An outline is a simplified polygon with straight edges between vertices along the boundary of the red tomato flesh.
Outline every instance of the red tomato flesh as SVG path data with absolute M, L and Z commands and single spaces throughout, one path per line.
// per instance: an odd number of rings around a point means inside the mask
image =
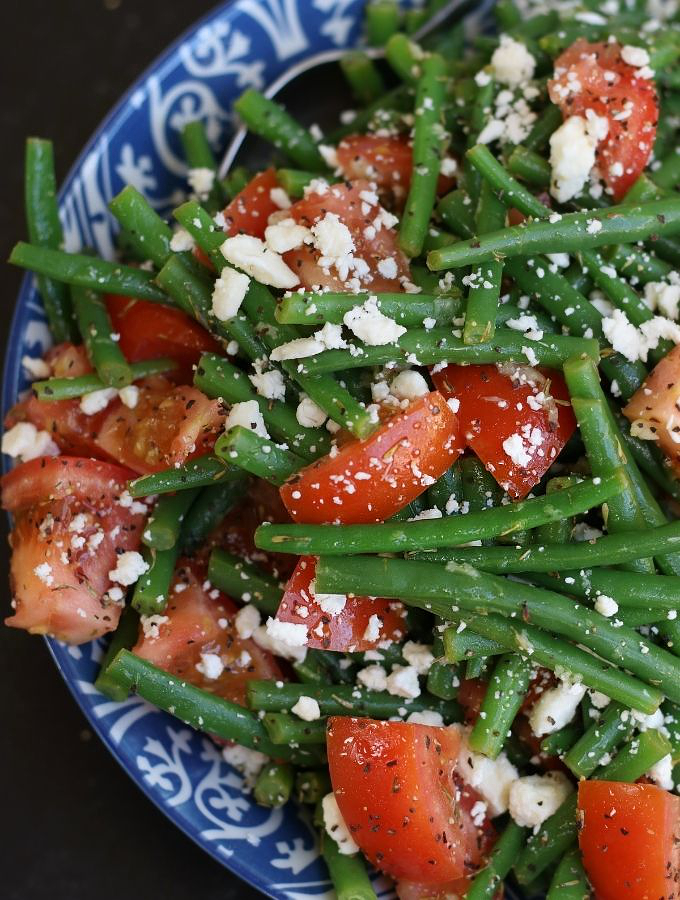
M 408 262 L 398 245 L 398 235 L 393 227 L 377 226 L 373 223 L 384 213 L 380 206 L 367 203 L 360 195 L 365 192 L 373 193 L 368 182 L 358 181 L 351 185 L 337 184 L 329 187 L 322 193 L 312 192 L 291 206 L 288 214 L 300 224 L 310 227 L 325 217 L 327 213 L 335 214 L 350 232 L 355 248 L 353 255 L 366 263 L 369 272 L 360 279 L 361 286 L 373 292 L 398 292 L 403 290 L 402 279 L 410 280 L 410 271 Z M 311 290 L 316 284 L 336 291 L 348 290 L 347 284 L 339 276 L 335 267 L 321 266 L 318 261 L 321 254 L 316 250 L 306 246 L 284 254 L 284 258 L 290 268 L 299 276 L 302 286 Z M 396 275 L 383 275 L 379 270 L 380 264 L 389 259 L 393 260 Z M 354 277 L 350 271 L 348 280 Z
M 458 421 L 442 395 L 436 391 L 415 400 L 405 411 L 396 414 L 367 439 L 349 441 L 333 456 L 327 455 L 299 472 L 280 489 L 281 497 L 293 520 L 297 522 L 354 524 L 384 521 L 420 494 L 449 468 L 461 452 Z
M 11 534 L 12 556 L 9 570 L 15 613 L 4 621 L 7 626 L 25 629 L 34 634 L 48 634 L 72 644 L 81 644 L 116 629 L 122 606 L 106 596 L 111 584 L 108 573 L 115 568 L 118 554 L 139 549 L 145 516 L 136 504 L 134 513 L 128 503 L 121 504 L 120 497 L 132 472 L 118 465 L 71 457 L 37 458 L 18 466 L 1 479 L 3 507 L 14 513 L 14 526 Z
M 590 43 L 581 37 L 555 61 L 555 77 L 548 84 L 550 99 L 560 107 L 565 118 L 575 115 L 585 115 L 586 110 L 592 110 L 599 116 L 607 118 L 609 125 L 607 137 L 599 143 L 596 154 L 597 164 L 603 179 L 613 193 L 615 199 L 620 200 L 637 179 L 649 161 L 653 149 L 659 112 L 657 95 L 653 79 L 641 77 L 635 67 L 625 62 L 621 56 L 621 46 L 615 42 Z
M 398 641 L 405 635 L 404 621 L 405 609 L 401 603 L 385 599 L 350 596 L 346 598 L 344 608 L 337 614 L 325 612 L 318 603 L 314 591 L 316 557 L 300 557 L 292 575 L 287 584 L 276 616 L 278 620 L 304 625 L 308 630 L 307 646 L 311 648 L 343 652 L 356 652 L 374 649 L 384 641 Z M 372 640 L 364 637 L 370 618 L 377 614 L 381 623 L 378 636 Z
M 503 373 L 494 365 L 450 365 L 431 376 L 439 391 L 447 398 L 457 398 L 460 404 L 458 414 L 462 437 L 484 464 L 497 482 L 515 498 L 523 498 L 537 484 L 555 461 L 576 428 L 576 421 L 570 404 L 568 391 L 562 375 L 553 369 L 540 372 L 513 365 L 512 371 L 517 373 L 517 379 Z M 515 462 L 507 450 L 508 445 L 513 454 Z
M 228 236 L 232 236 L 243 233 L 263 239 L 269 216 L 280 208 L 271 200 L 271 190 L 279 186 L 274 168 L 269 168 L 254 177 L 234 198 L 227 206 L 224 211 L 225 223 L 224 229 Z
M 240 638 L 233 623 L 237 608 L 231 599 L 207 583 L 200 569 L 189 560 L 180 560 L 171 584 L 169 602 L 163 614 L 169 621 L 158 625 L 158 635 L 147 634 L 141 628 L 139 639 L 132 652 L 163 669 L 202 689 L 244 706 L 247 682 L 252 679 L 282 679 L 282 671 L 272 655 L 258 646 L 253 640 Z M 210 678 L 196 667 L 201 661 L 201 653 L 218 655 L 224 667 L 218 678 Z
M 342 815 L 355 841 L 370 861 L 395 879 L 426 884 L 440 884 L 464 877 L 479 868 L 488 841 L 474 825 L 464 804 L 456 777 L 460 738 L 457 730 L 405 723 L 343 717 L 329 718 L 327 745 L 332 786 Z
M 137 362 L 162 357 L 170 357 L 179 364 L 179 369 L 170 376 L 181 383 L 190 383 L 193 378 L 193 367 L 203 352 L 219 353 L 221 348 L 208 332 L 181 310 L 142 300 L 115 295 L 106 295 L 106 303 L 114 331 L 120 335 L 119 346 L 128 361 Z
M 597 781 L 580 781 L 578 792 L 578 806 L 580 818 L 579 843 L 586 872 L 599 900 L 664 900 L 677 896 L 680 858 L 680 798 L 654 785 Z

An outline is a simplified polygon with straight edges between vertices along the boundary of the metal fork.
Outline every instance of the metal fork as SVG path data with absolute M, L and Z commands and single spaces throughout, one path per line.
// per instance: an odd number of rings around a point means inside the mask
M 338 61 L 346 55 L 351 48 L 325 50 L 298 62 L 286 70 L 263 91 L 264 96 L 271 99 L 298 77 L 317 67 Z M 450 0 L 439 9 L 410 36 L 415 41 L 420 41 L 451 18 L 462 9 L 470 6 L 469 0 Z M 249 130 L 242 125 L 235 133 L 222 159 L 219 169 L 219 178 L 226 177 Z M 364 48 L 363 52 L 372 59 L 382 59 L 385 55 L 384 48 Z

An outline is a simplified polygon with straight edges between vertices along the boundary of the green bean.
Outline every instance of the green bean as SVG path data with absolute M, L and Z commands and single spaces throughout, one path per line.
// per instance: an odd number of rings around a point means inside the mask
M 278 808 L 284 805 L 289 799 L 293 790 L 294 776 L 294 771 L 291 765 L 286 763 L 272 762 L 265 765 L 257 777 L 253 791 L 254 800 L 260 805 L 269 808 Z
M 466 191 L 461 188 L 456 188 L 439 201 L 436 208 L 437 214 L 447 227 L 459 237 L 464 239 L 472 237 L 475 229 L 474 208 L 472 201 Z M 447 246 L 450 244 L 446 243 L 441 246 Z
M 303 661 L 299 661 L 292 663 L 292 667 L 299 681 L 303 683 L 319 684 L 328 682 L 328 672 L 318 657 L 312 656 L 311 651 L 308 651 Z
M 458 502 L 462 501 L 462 474 L 459 461 L 457 461 L 427 490 L 427 501 L 429 506 L 438 508 L 444 514 L 448 514 L 447 509 L 449 501 Z
M 488 673 L 490 665 L 490 661 L 488 657 L 472 657 L 466 661 L 465 670 L 465 680 L 471 680 L 475 679 L 484 680 L 488 680 L 484 678 Z
M 213 172 L 215 177 L 207 196 L 203 201 L 208 211 L 213 213 L 224 207 L 227 199 L 224 187 L 216 176 L 218 165 L 206 134 L 204 125 L 201 120 L 194 120 L 186 124 L 180 133 L 183 150 L 189 169 L 207 169 Z
M 538 116 L 532 128 L 523 143 L 524 148 L 531 151 L 543 151 L 548 145 L 549 139 L 553 132 L 561 125 L 563 120 L 561 111 L 559 107 L 553 104 L 548 104 L 545 108 Z
M 25 209 L 29 240 L 34 245 L 58 250 L 64 240 L 58 210 L 52 141 L 29 137 L 26 143 L 25 160 Z M 75 341 L 77 337 L 69 293 L 65 284 L 60 280 L 45 274 L 39 274 L 37 280 L 38 290 L 42 299 L 51 333 L 57 343 L 65 341 Z
M 383 95 L 385 91 L 385 85 L 382 77 L 378 69 L 370 58 L 364 53 L 360 51 L 350 51 L 343 56 L 340 61 L 340 67 L 357 101 L 362 105 L 366 105 L 374 101 Z
M 252 174 L 248 169 L 243 166 L 238 166 L 231 169 L 226 177 L 221 182 L 229 200 L 233 200 L 247 185 L 252 179 Z
M 541 752 L 549 756 L 553 755 L 557 755 L 561 757 L 570 749 L 581 736 L 583 732 L 580 722 L 576 718 L 559 730 L 544 737 L 541 741 L 540 746 Z
M 54 402 L 81 397 L 89 393 L 103 389 L 107 385 L 94 373 L 76 377 L 54 378 L 33 382 L 32 389 L 37 398 L 44 402 Z M 177 362 L 169 357 L 130 364 L 133 382 L 153 375 L 168 373 L 177 368 Z
M 350 855 L 341 853 L 335 840 L 326 833 L 322 833 L 321 840 L 322 855 L 327 866 L 337 900 L 377 900 L 377 895 L 369 878 L 364 861 L 360 852 Z
M 243 481 L 243 475 L 241 471 L 227 464 L 222 460 L 212 455 L 206 455 L 189 461 L 177 467 L 173 466 L 164 470 L 134 479 L 128 483 L 128 489 L 132 497 L 141 497 L 158 494 L 163 494 L 195 488 L 206 487 L 225 481 Z
M 275 444 L 269 438 L 264 438 L 248 428 L 237 425 L 219 437 L 215 445 L 215 454 L 223 460 L 273 484 L 279 486 L 304 466 L 305 462 L 301 457 Z
M 282 400 L 268 400 L 258 394 L 245 374 L 226 359 L 215 354 L 205 353 L 201 357 L 194 375 L 194 384 L 206 395 L 213 398 L 218 397 L 231 404 L 253 400 L 257 403 L 267 427 L 276 439 L 285 442 L 303 459 L 310 461 L 328 452 L 330 448 L 330 437 L 327 431 L 320 428 L 305 428 L 299 424 L 294 410 Z
M 550 185 L 551 169 L 550 164 L 544 157 L 522 145 L 517 145 L 507 160 L 507 169 L 514 176 L 521 179 L 534 187 L 544 188 Z
M 271 739 L 275 744 L 325 744 L 326 738 L 326 722 L 322 719 L 318 719 L 311 722 L 304 721 L 288 713 L 275 713 L 269 712 L 261 719 Z
M 581 597 L 595 599 L 601 595 L 611 597 L 621 606 L 627 609 L 638 609 L 643 606 L 663 618 L 669 610 L 677 609 L 680 605 L 680 577 L 632 572 L 606 568 L 598 568 L 590 569 L 582 569 L 565 570 L 550 576 L 552 581 L 558 581 L 563 587 L 553 588 Z
M 665 650 L 651 643 L 632 629 L 614 624 L 600 614 L 561 595 L 452 563 L 435 568 L 434 564 L 376 557 L 344 558 L 321 557 L 316 568 L 317 590 L 324 592 L 400 598 L 406 605 L 416 605 L 446 619 L 457 613 L 457 609 L 476 614 L 495 612 L 513 618 L 518 617 L 520 630 L 525 621 L 579 643 L 583 643 L 602 658 L 629 671 L 651 685 L 660 687 L 670 699 L 680 698 L 680 662 Z M 620 696 L 607 695 L 623 701 Z
M 591 896 L 591 891 L 587 876 L 584 869 L 579 848 L 575 846 L 565 854 L 555 870 L 545 900 L 588 900 Z
M 535 544 L 549 544 L 554 543 L 558 544 L 567 543 L 571 540 L 571 534 L 573 526 L 573 517 L 567 517 L 561 520 L 538 527 L 535 532 Z M 546 484 L 546 495 L 550 495 L 556 492 L 570 487 L 578 483 L 578 479 L 573 476 L 552 477 Z
M 448 325 L 464 311 L 464 305 L 458 296 L 396 293 L 382 294 L 374 294 L 377 300 L 377 306 L 383 314 L 396 320 L 399 324 L 409 327 L 422 327 L 424 319 L 431 319 L 439 326 Z M 317 325 L 321 326 L 327 322 L 342 324 L 346 313 L 361 303 L 361 295 L 342 293 L 326 292 L 324 293 L 294 293 L 283 298 L 276 308 L 276 319 L 280 324 L 297 325 Z
M 418 360 L 419 365 L 431 365 L 443 362 L 477 364 L 509 361 L 524 362 L 530 358 L 535 364 L 560 369 L 567 357 L 584 354 L 595 361 L 599 358 L 599 349 L 596 340 L 552 334 L 536 340 L 529 340 L 521 333 L 511 329 L 497 328 L 493 340 L 468 346 L 459 336 L 460 332 L 446 328 L 434 328 L 430 330 L 410 329 L 394 344 L 375 346 L 357 344 L 361 352 L 346 350 L 328 350 L 297 362 L 304 372 L 311 374 L 325 374 L 353 368 L 382 365 Z
M 650 282 L 663 281 L 674 268 L 668 263 L 645 250 L 634 245 L 616 246 L 606 253 L 607 259 L 620 273 L 630 278 L 631 282 L 635 283 L 634 279 L 638 279 L 640 283 L 645 284 Z
M 72 301 L 77 322 L 89 359 L 96 371 L 97 375 L 105 386 L 110 387 L 121 388 L 129 384 L 133 378 L 133 372 L 112 333 L 112 325 L 105 302 L 100 295 L 87 289 L 73 287 L 72 292 Z
M 494 5 L 493 13 L 500 29 L 506 31 L 521 24 L 522 20 L 522 15 L 513 0 L 500 0 Z
M 660 167 L 654 171 L 653 178 L 657 185 L 664 189 L 676 189 L 680 183 L 680 154 L 675 150 L 664 159 Z
M 271 681 L 250 680 L 247 684 L 247 701 L 250 708 L 257 711 L 279 712 L 290 710 L 303 695 L 317 700 L 322 716 L 346 715 L 384 719 L 399 715 L 399 709 L 405 709 L 409 712 L 432 710 L 440 713 L 446 722 L 460 721 L 460 708 L 454 700 L 443 700 L 423 695 L 415 699 L 396 697 L 386 692 L 368 691 L 352 685 L 304 684 L 283 683 L 281 687 Z
M 493 477 L 487 470 L 481 461 L 475 456 L 466 456 L 459 460 L 460 469 L 462 477 L 462 497 L 468 504 L 467 508 L 469 512 L 479 512 L 499 505 L 503 492 Z
M 460 683 L 456 668 L 443 661 L 436 661 L 432 663 L 427 676 L 427 689 L 429 693 L 436 697 L 447 700 L 454 700 L 457 696 Z
M 373 0 L 365 6 L 365 21 L 367 33 L 367 41 L 369 46 L 378 47 L 384 46 L 388 39 L 398 30 L 401 13 L 398 4 L 392 0 Z
M 340 526 L 276 525 L 263 525 L 256 531 L 255 540 L 258 547 L 287 553 L 306 554 L 345 555 L 359 553 L 396 552 L 437 547 L 455 547 L 470 541 L 510 534 L 584 512 L 602 503 L 623 489 L 626 480 L 620 471 L 607 477 L 586 481 L 553 495 L 534 498 L 476 513 L 433 520 L 405 523 Z
M 176 544 L 166 549 L 156 549 L 144 548 L 144 560 L 150 567 L 136 582 L 131 604 L 141 615 L 148 616 L 162 613 L 166 608 L 169 598 L 169 590 L 174 571 L 179 548 Z
M 601 720 L 592 724 L 573 745 L 563 759 L 564 763 L 577 778 L 588 778 L 601 763 L 601 759 L 629 738 L 633 729 L 632 717 L 628 713 L 623 717 L 624 708 L 619 704 L 611 702 L 602 713 Z
M 630 434 L 630 424 L 614 401 L 609 398 L 609 407 L 618 427 L 621 439 L 637 464 L 638 468 L 660 488 L 663 493 L 667 494 L 675 499 L 680 501 L 680 481 L 673 475 L 667 460 L 654 442 L 640 440 Z
M 325 769 L 313 769 L 297 772 L 295 782 L 295 797 L 298 803 L 313 805 L 317 804 L 332 788 L 328 771 Z
M 233 481 L 228 481 L 200 489 L 196 498 L 183 519 L 179 542 L 182 553 L 193 554 L 208 538 L 229 512 L 244 496 L 248 487 L 248 483 L 245 479 L 241 482 Z
M 504 257 L 529 256 L 536 253 L 565 252 L 576 252 L 614 243 L 632 243 L 655 236 L 670 236 L 680 233 L 680 199 L 666 199 L 637 206 L 615 206 L 599 210 L 564 214 L 557 222 L 539 220 L 503 229 L 429 252 L 427 257 L 428 265 L 433 271 L 477 264 Z
M 488 572 L 510 574 L 518 574 L 534 572 L 550 572 L 581 567 L 614 566 L 658 552 L 664 555 L 680 551 L 680 520 L 639 533 L 622 533 L 603 537 L 591 542 L 576 543 L 569 545 L 540 545 L 516 548 L 504 547 L 461 547 L 436 552 L 428 551 L 415 554 L 417 558 L 435 562 L 445 562 L 452 560 L 474 566 Z
M 463 339 L 466 344 L 477 344 L 492 341 L 495 333 L 503 271 L 503 262 L 493 261 L 474 270 L 476 277 L 470 284 L 467 302 Z M 481 234 L 503 227 L 505 219 L 505 209 L 502 203 L 497 199 L 488 183 L 484 182 L 481 188 L 476 218 L 476 230 Z
M 516 858 L 524 846 L 527 834 L 526 829 L 518 825 L 510 818 L 507 823 L 500 838 L 493 848 L 486 864 L 475 876 L 465 894 L 466 900 L 493 900 L 506 877 L 509 873 Z
M 322 172 L 326 169 L 323 159 L 310 133 L 297 122 L 290 115 L 280 104 L 268 99 L 256 90 L 249 88 L 233 104 L 234 110 L 251 131 L 271 143 L 302 168 Z
M 162 496 L 157 502 L 152 515 L 148 520 L 142 536 L 142 541 L 147 546 L 159 550 L 168 550 L 177 543 L 184 517 L 198 495 L 198 489 L 184 490 Z
M 582 269 L 578 263 L 574 262 L 564 271 L 564 276 L 574 289 L 580 292 L 586 299 L 589 294 L 594 288 L 594 284 L 592 280 Z
M 455 628 L 447 628 L 444 633 L 445 655 L 448 662 L 453 663 L 461 662 L 472 658 L 485 657 L 502 654 L 505 648 L 496 642 L 482 637 L 465 628 L 462 632 Z
M 168 304 L 169 298 L 154 282 L 153 273 L 137 268 L 83 254 L 71 253 L 38 245 L 19 242 L 14 247 L 9 258 L 10 263 L 35 272 L 49 278 L 102 293 L 113 293 Z
M 109 676 L 108 671 L 109 665 L 121 649 L 129 649 L 137 642 L 139 634 L 139 615 L 133 607 L 128 605 L 122 610 L 118 626 L 112 635 L 106 651 L 102 659 L 98 675 L 94 683 L 95 688 L 101 693 L 113 700 L 119 702 L 126 700 L 129 692 L 126 686 L 121 686 L 117 680 Z
M 514 873 L 520 885 L 526 885 L 565 854 L 573 843 L 576 836 L 577 793 L 571 793 L 554 814 L 544 821 L 537 833 L 530 836 L 524 849 L 519 855 L 514 866 Z
M 416 86 L 421 73 L 421 64 L 425 55 L 419 45 L 409 39 L 408 35 L 398 32 L 390 36 L 385 45 L 385 58 L 395 72 L 407 85 Z
M 244 602 L 250 602 L 264 613 L 274 616 L 279 606 L 282 594 L 282 588 L 275 579 L 255 565 L 230 554 L 216 547 L 212 552 L 209 559 L 208 576 L 210 582 L 228 595 Z
M 672 752 L 671 743 L 656 729 L 651 729 L 639 734 L 621 748 L 614 758 L 606 765 L 596 770 L 593 776 L 596 780 L 605 781 L 634 782 L 648 771 L 651 767 L 665 756 Z
M 256 715 L 239 705 L 189 684 L 184 680 L 165 671 L 126 650 L 120 650 L 110 665 L 108 671 L 117 684 L 130 690 L 194 728 L 277 758 L 301 764 L 312 765 L 321 760 L 317 750 L 276 745 L 269 740 L 266 730 Z
M 494 759 L 500 754 L 511 726 L 527 693 L 532 669 L 531 663 L 518 654 L 512 653 L 501 656 L 494 666 L 481 706 L 479 715 L 468 738 L 469 746 L 474 750 Z
M 410 186 L 401 220 L 399 235 L 400 246 L 409 257 L 420 256 L 434 205 L 439 174 L 441 154 L 447 142 L 442 124 L 442 107 L 444 100 L 446 67 L 443 58 L 436 53 L 424 58 L 416 89 L 415 110 L 415 123 L 413 134 L 412 167 Z
M 120 193 L 109 202 L 109 208 L 125 231 L 128 239 L 134 242 L 136 252 L 145 259 L 149 259 L 160 269 L 171 255 L 170 243 L 172 236 L 172 230 L 156 212 L 140 192 L 133 185 L 127 185 Z
M 680 708 L 668 701 L 664 701 L 662 705 L 662 711 L 664 714 L 664 726 L 668 734 L 668 738 L 671 744 L 671 754 L 673 762 L 676 763 L 680 758 Z

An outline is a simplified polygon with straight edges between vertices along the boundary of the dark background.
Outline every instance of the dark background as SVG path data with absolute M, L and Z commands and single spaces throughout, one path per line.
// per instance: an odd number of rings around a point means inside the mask
M 146 799 L 94 736 L 58 674 L 42 639 L 0 626 L 0 816 L 0 895 L 7 900 L 142 900 L 200 898 L 204 900 L 248 900 L 260 896 L 203 853 Z M 0 114 L 1 157 L 0 255 L 5 259 L 13 242 L 25 237 L 22 197 L 23 141 L 28 134 L 52 138 L 55 143 L 58 176 L 63 177 L 93 130 L 118 97 L 167 44 L 215 4 L 208 0 L 18 0 L 4 16 Z M 0 348 L 5 346 L 10 317 L 20 282 L 20 272 L 2 264 L 0 276 L 4 308 L 0 318 Z M 0 544 L 0 619 L 9 613 L 5 516 Z

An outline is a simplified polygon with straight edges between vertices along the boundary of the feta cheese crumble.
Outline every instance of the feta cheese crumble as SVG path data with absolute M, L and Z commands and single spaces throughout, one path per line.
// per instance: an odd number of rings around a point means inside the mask
M 219 321 L 227 321 L 236 316 L 247 293 L 250 283 L 250 279 L 247 275 L 225 265 L 215 282 L 212 294 L 212 312 Z
M 227 238 L 220 248 L 223 255 L 227 262 L 242 270 L 262 284 L 281 289 L 291 289 L 299 283 L 299 277 L 286 264 L 281 256 L 271 250 L 261 239 L 248 235 L 242 234 Z

